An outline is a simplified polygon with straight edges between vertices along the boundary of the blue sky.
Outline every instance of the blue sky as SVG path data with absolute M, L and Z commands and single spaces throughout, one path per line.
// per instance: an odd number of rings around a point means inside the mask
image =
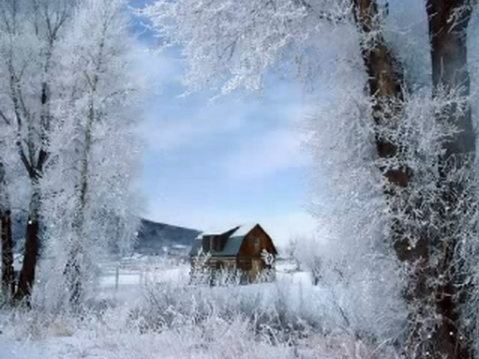
M 178 48 L 157 56 L 153 56 L 146 51 L 141 63 L 152 72 L 153 90 L 144 107 L 146 149 L 144 157 L 144 167 L 141 183 L 147 203 L 146 217 L 155 220 L 205 230 L 209 228 L 225 228 L 247 222 L 259 222 L 282 244 L 294 235 L 310 235 L 314 228 L 314 221 L 306 211 L 308 186 L 305 169 L 309 158 L 301 146 L 300 134 L 293 124 L 307 113 L 307 107 L 299 91 L 292 84 L 272 79 L 262 95 L 254 94 L 230 95 L 211 102 L 211 94 L 206 91 L 182 97 L 185 89 L 180 82 L 184 67 Z M 141 31 L 140 39 L 146 47 L 154 47 L 157 41 L 150 32 L 143 29 L 137 22 L 134 31 Z M 132 4 L 136 6 L 149 0 L 135 0 Z

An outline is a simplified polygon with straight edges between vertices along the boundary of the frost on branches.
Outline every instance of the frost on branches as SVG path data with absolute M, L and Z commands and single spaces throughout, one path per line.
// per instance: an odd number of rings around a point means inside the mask
M 0 129 L 0 162 L 6 162 L 6 179 L 13 179 L 5 187 L 0 180 L 0 193 L 7 191 L 11 202 L 27 210 L 25 249 L 22 269 L 15 297 L 18 301 L 29 298 L 35 283 L 39 283 L 38 296 L 46 305 L 81 304 L 94 285 L 96 263 L 101 255 L 113 248 L 118 253 L 125 253 L 129 248 L 138 224 L 139 202 L 135 188 L 141 153 L 141 148 L 136 129 L 138 125 L 138 106 L 145 88 L 145 75 L 139 72 L 133 52 L 142 50 L 129 31 L 128 15 L 124 12 L 127 2 L 122 0 L 88 0 L 79 2 L 67 0 L 5 0 L 0 3 Z M 37 260 L 41 258 L 41 271 L 37 273 Z M 25 202 L 23 192 L 27 192 L 30 199 Z M 16 187 L 19 183 L 24 185 L 21 190 Z
M 312 202 L 313 211 L 323 222 L 327 218 L 332 231 L 326 268 L 339 268 L 346 288 L 360 288 L 362 296 L 377 304 L 362 314 L 369 319 L 377 314 L 376 308 L 388 319 L 380 325 L 390 330 L 377 330 L 378 321 L 367 321 L 371 326 L 365 332 L 379 340 L 400 342 L 408 358 L 449 357 L 472 358 L 478 347 L 476 323 L 477 291 L 477 179 L 475 171 L 477 108 L 471 106 L 479 85 L 474 73 L 468 69 L 477 66 L 477 5 L 475 1 L 463 0 L 391 1 L 377 0 L 255 0 L 244 2 L 229 0 L 158 0 L 145 10 L 162 36 L 182 45 L 189 69 L 184 82 L 193 90 L 205 87 L 225 93 L 235 90 L 260 90 L 267 75 L 280 74 L 301 82 L 317 109 L 307 118 L 310 134 L 308 144 L 315 159 L 312 172 L 313 187 L 322 193 Z M 395 311 L 399 299 L 405 310 Z M 326 187 L 330 201 L 324 204 Z
M 137 107 L 139 93 L 143 85 L 137 78 L 131 60 L 131 51 L 137 47 L 128 30 L 128 22 L 123 11 L 125 1 L 95 1 L 91 0 L 76 8 L 68 31 L 59 47 L 61 66 L 63 96 L 58 99 L 58 116 L 62 120 L 55 129 L 52 145 L 57 155 L 45 179 L 52 199 L 44 204 L 53 206 L 48 211 L 49 222 L 56 224 L 47 232 L 51 237 L 52 252 L 58 256 L 54 264 L 56 268 L 62 263 L 56 285 L 69 288 L 69 300 L 74 304 L 82 303 L 95 277 L 95 263 L 110 249 L 125 254 L 136 230 L 139 203 L 133 194 L 134 178 L 139 169 L 140 145 L 134 128 L 138 125 L 134 111 Z

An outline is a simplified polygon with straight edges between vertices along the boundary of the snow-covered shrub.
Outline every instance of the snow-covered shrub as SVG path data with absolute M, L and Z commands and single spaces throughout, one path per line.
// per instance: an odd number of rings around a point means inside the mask
M 147 282 L 144 301 L 133 310 L 129 305 L 112 305 L 100 310 L 87 310 L 81 315 L 66 312 L 54 314 L 38 309 L 31 311 L 19 310 L 0 313 L 0 348 L 4 339 L 12 344 L 10 359 L 38 357 L 32 353 L 41 353 L 51 358 L 70 357 L 117 359 L 155 359 L 159 357 L 173 359 L 200 358 L 317 359 L 392 359 L 397 357 L 389 344 L 358 337 L 352 333 L 334 331 L 332 328 L 338 327 L 338 314 L 329 303 L 331 299 L 319 286 L 308 286 L 307 290 L 294 282 L 285 281 L 233 287 L 186 286 L 171 282 L 157 285 Z
M 320 242 L 314 237 L 297 237 L 291 239 L 288 246 L 287 252 L 290 257 L 296 264 L 297 268 L 307 270 L 311 275 L 313 284 L 318 285 L 320 281 L 322 268 L 322 256 Z
M 90 316 L 80 320 L 76 317 L 65 316 L 49 322 L 42 331 L 43 337 L 28 337 L 35 340 L 22 340 L 24 333 L 17 328 L 26 328 L 21 323 L 26 319 L 22 316 L 18 316 L 14 319 L 5 320 L 0 311 L 0 329 L 4 332 L 0 336 L 1 358 L 20 359 L 43 357 L 55 359 L 59 358 L 150 359 L 164 358 L 171 359 L 189 359 L 193 358 L 206 359 L 291 359 L 295 358 L 310 359 L 394 359 L 398 358 L 389 346 L 372 346 L 350 335 L 324 335 L 312 333 L 309 337 L 298 339 L 294 344 L 290 341 L 272 341 L 269 335 L 259 335 L 253 331 L 249 320 L 239 317 L 226 321 L 214 315 L 201 323 L 151 333 L 142 333 L 137 323 L 131 322 L 127 325 L 125 307 L 109 308 L 99 316 Z M 55 325 L 71 330 L 66 336 L 64 331 L 55 332 Z
M 256 332 L 276 331 L 284 333 L 289 333 L 293 327 L 301 329 L 306 326 L 307 320 L 302 320 L 298 308 L 290 305 L 292 293 L 278 284 L 260 284 L 249 286 L 186 287 L 176 285 L 172 282 L 146 286 L 144 302 L 132 312 L 132 317 L 141 322 L 143 330 L 163 330 L 167 328 L 180 327 L 193 324 L 205 323 L 213 317 L 217 317 L 228 322 L 232 321 L 239 317 L 249 321 L 255 328 Z M 319 317 L 308 322 L 319 330 L 321 321 Z M 228 279 L 219 279 L 224 282 Z
M 361 289 L 359 285 L 347 287 L 343 283 L 315 286 L 282 279 L 272 283 L 262 283 L 246 286 L 186 286 L 174 282 L 160 283 L 150 283 L 144 287 L 143 301 L 132 310 L 129 317 L 132 323 L 136 323 L 143 332 L 155 331 L 160 332 L 195 325 L 204 325 L 214 317 L 226 322 L 231 322 L 240 318 L 248 323 L 251 329 L 258 337 L 266 336 L 274 342 L 293 341 L 312 335 L 338 334 L 358 336 L 367 342 L 390 339 L 386 336 L 378 337 L 376 332 L 371 332 L 368 327 L 384 320 L 379 317 L 383 314 L 379 309 L 375 313 L 378 317 L 374 319 L 370 318 L 373 310 L 364 308 L 369 297 L 359 292 L 352 296 L 354 289 Z

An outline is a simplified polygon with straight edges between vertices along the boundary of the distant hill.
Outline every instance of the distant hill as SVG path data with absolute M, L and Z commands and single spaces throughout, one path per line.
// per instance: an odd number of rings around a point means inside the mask
M 176 226 L 163 223 L 159 223 L 142 218 L 134 250 L 138 253 L 148 255 L 155 255 L 169 253 L 173 254 L 177 253 L 181 254 L 188 253 L 195 238 L 201 231 L 193 229 Z M 26 214 L 22 213 L 14 216 L 12 223 L 13 238 L 15 247 L 15 252 L 20 253 L 24 251 L 22 249 L 26 223 Z
M 151 255 L 163 254 L 166 252 L 177 253 L 188 252 L 196 236 L 202 232 L 198 230 L 176 226 L 163 223 L 159 223 L 144 219 L 142 219 L 135 247 L 135 252 Z

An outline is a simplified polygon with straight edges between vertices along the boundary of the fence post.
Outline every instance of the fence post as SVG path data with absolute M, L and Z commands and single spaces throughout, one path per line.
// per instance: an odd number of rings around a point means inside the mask
M 120 263 L 118 263 L 116 267 L 115 284 L 115 289 L 117 292 L 119 285 L 119 275 L 120 267 Z

